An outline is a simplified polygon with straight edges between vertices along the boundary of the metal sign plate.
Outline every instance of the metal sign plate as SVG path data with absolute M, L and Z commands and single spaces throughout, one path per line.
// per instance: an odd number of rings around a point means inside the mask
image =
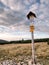
M 34 30 L 34 26 L 32 24 L 30 27 L 30 32 L 33 32 Z

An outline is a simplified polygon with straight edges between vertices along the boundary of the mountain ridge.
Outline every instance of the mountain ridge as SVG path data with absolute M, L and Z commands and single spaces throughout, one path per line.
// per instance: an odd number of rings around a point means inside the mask
M 0 43 L 7 43 L 9 41 L 1 39 L 0 38 Z
M 18 43 L 31 43 L 31 40 L 23 40 L 25 39 L 21 40 L 14 40 L 16 41 L 12 40 L 14 41 L 9 41 L 0 39 L 0 44 L 11 44 L 15 43 L 13 44 Z M 49 42 L 49 38 L 44 38 L 40 39 L 34 39 L 34 42 L 37 42 L 35 43 L 40 42 Z

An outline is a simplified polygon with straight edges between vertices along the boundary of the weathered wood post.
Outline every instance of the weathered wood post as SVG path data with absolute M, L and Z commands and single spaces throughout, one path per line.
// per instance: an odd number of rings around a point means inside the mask
M 34 31 L 34 18 L 36 18 L 36 17 L 35 13 L 34 13 L 30 11 L 27 16 L 27 17 L 30 21 L 31 22 L 30 26 L 30 30 L 32 37 L 32 61 L 34 65 L 36 64 L 35 58 L 35 54 L 34 43 L 34 33 L 33 35 Z

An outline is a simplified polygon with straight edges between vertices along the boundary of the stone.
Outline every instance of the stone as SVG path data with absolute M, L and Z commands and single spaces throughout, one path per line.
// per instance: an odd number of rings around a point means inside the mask
M 17 65 L 21 65 L 20 61 Z
M 42 65 L 39 63 L 37 63 L 37 65 Z
M 28 65 L 32 65 L 32 63 L 29 59 L 28 64 Z
M 2 65 L 1 61 L 0 64 L 1 65 Z

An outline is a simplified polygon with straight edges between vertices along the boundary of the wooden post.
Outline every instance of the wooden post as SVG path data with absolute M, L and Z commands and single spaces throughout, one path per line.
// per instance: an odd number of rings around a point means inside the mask
M 32 25 L 30 26 L 30 30 L 32 37 L 32 63 L 35 64 L 35 54 L 34 43 L 34 33 L 33 35 L 34 30 L 34 26 Z

